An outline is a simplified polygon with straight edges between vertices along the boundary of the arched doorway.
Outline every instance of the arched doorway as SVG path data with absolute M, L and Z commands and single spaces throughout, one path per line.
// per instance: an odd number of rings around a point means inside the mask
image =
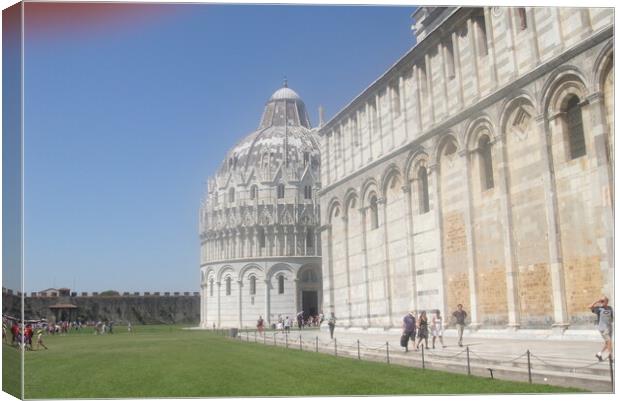
M 321 271 L 319 267 L 311 265 L 302 267 L 298 274 L 298 287 L 299 301 L 298 310 L 303 311 L 305 320 L 310 316 L 314 316 L 321 313 L 322 297 L 322 288 Z

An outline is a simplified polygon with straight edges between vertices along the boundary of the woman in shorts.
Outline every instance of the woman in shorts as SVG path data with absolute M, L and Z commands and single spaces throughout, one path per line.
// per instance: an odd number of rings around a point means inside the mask
M 443 344 L 443 319 L 439 310 L 436 310 L 432 320 L 431 328 L 432 340 L 432 348 L 435 349 L 435 344 L 436 338 L 438 338 L 443 348 L 447 347 Z

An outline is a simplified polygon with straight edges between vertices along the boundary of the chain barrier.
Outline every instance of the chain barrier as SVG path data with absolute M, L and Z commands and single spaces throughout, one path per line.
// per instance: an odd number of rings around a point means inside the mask
M 531 353 L 531 357 L 537 360 L 546 366 L 565 369 L 569 369 L 573 370 L 582 369 L 597 365 L 603 363 L 599 361 L 585 365 L 575 367 L 571 366 L 563 365 L 558 365 L 550 363 L 547 362 L 535 355 Z
M 545 366 L 553 368 L 567 370 L 573 373 L 580 369 L 586 369 L 603 363 L 599 361 L 577 366 L 564 365 L 547 361 L 527 350 L 527 351 L 513 358 L 507 359 L 496 359 L 477 353 L 467 347 L 461 351 L 451 354 L 437 353 L 424 348 L 422 357 L 424 366 L 424 356 L 431 356 L 443 359 L 453 359 L 467 352 L 468 372 L 470 374 L 469 361 L 469 355 L 474 356 L 474 362 L 504 364 L 514 362 L 526 356 L 528 357 L 527 365 L 528 379 L 531 384 L 532 364 L 531 358 Z M 334 355 L 338 356 L 338 349 L 348 348 L 357 351 L 357 358 L 361 359 L 361 352 L 385 352 L 388 365 L 390 362 L 389 343 L 382 344 L 378 346 L 372 346 L 361 343 L 359 340 L 352 344 L 339 342 L 335 339 L 326 343 L 319 340 L 318 336 L 311 339 L 305 339 L 300 335 L 295 343 L 299 346 L 299 349 L 319 352 L 319 345 L 328 349 L 333 348 Z M 274 331 L 271 345 L 288 346 L 288 333 Z M 240 341 L 250 342 L 250 333 L 246 331 L 246 339 L 243 338 L 242 331 L 236 337 Z M 214 330 L 216 335 L 227 336 L 226 330 Z M 276 343 L 276 337 L 284 337 L 285 342 Z M 263 343 L 267 345 L 267 333 L 263 333 Z M 614 361 L 609 360 L 609 366 L 611 372 L 613 368 Z M 493 369 L 489 368 L 490 373 L 493 379 Z M 254 341 L 257 342 L 256 331 Z M 324 349 L 323 352 L 330 352 Z M 353 355 L 347 352 L 346 355 Z
M 490 359 L 486 358 L 475 352 L 470 349 L 470 354 L 477 356 L 478 359 L 482 361 L 490 362 L 495 363 L 510 363 L 515 361 L 527 355 L 527 351 L 515 358 L 509 359 L 510 360 Z

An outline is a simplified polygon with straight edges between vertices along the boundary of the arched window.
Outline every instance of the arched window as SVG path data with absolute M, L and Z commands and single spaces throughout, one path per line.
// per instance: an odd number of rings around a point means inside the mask
M 210 296 L 213 296 L 214 280 L 212 279 L 210 279 Z
M 481 185 L 482 189 L 486 190 L 490 189 L 494 187 L 493 174 L 492 157 L 490 140 L 488 136 L 484 135 L 479 140 L 478 147 L 480 158 L 480 163 Z
M 279 199 L 283 199 L 284 197 L 284 192 L 285 194 L 284 188 L 284 184 L 278 184 L 277 189 L 277 198 Z
M 373 195 L 370 200 L 370 217 L 371 229 L 375 229 L 378 228 L 378 210 L 377 197 Z
M 303 152 L 303 166 L 306 167 L 309 163 L 310 157 L 309 152 L 305 151 L 307 152 Z
M 250 279 L 250 295 L 255 295 L 256 293 L 256 278 L 255 276 L 251 276 Z
M 488 53 L 487 41 L 486 24 L 484 13 L 482 9 L 473 17 L 475 27 L 476 27 L 477 31 L 477 35 L 478 55 L 481 56 L 486 56 Z
M 225 281 L 226 290 L 226 294 L 227 296 L 231 295 L 231 277 L 227 277 Z
M 312 199 L 312 188 L 310 185 L 306 185 L 305 187 L 304 185 L 304 198 L 307 199 Z
M 213 196 L 214 204 L 218 204 L 218 193 L 217 191 L 213 193 Z
M 527 23 L 526 10 L 524 7 L 521 7 L 517 8 L 520 29 L 523 30 L 527 29 Z
M 312 244 L 314 243 L 313 239 L 314 235 L 314 231 L 312 228 L 308 228 L 306 232 L 306 246 L 311 248 L 311 247 L 315 246 Z
M 586 154 L 585 138 L 584 137 L 582 113 L 579 98 L 573 95 L 568 101 L 566 105 L 565 116 L 568 138 L 570 154 L 571 159 L 575 159 Z
M 257 187 L 256 185 L 252 185 L 250 189 L 250 199 L 254 200 L 257 199 Z
M 446 74 L 449 80 L 455 79 L 455 70 L 454 53 L 452 39 L 453 38 L 449 37 L 443 41 L 444 56 L 445 60 L 446 70 Z
M 235 198 L 235 190 L 234 188 L 230 188 L 229 191 L 229 202 L 234 202 Z
M 427 170 L 425 166 L 421 166 L 418 171 L 418 186 L 419 208 L 419 213 L 423 214 L 427 213 L 430 209 L 429 203 L 428 182 Z
M 284 276 L 282 275 L 281 274 L 278 278 L 278 294 L 284 294 Z
M 396 117 L 400 116 L 401 111 L 399 83 L 395 82 L 390 85 L 391 98 L 392 102 L 392 110 L 395 118 Z
M 265 248 L 265 231 L 263 227 L 259 227 L 258 230 L 258 239 L 259 247 L 261 248 Z

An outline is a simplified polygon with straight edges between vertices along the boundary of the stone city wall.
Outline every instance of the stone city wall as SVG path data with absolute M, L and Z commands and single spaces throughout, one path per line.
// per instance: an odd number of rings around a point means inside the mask
M 76 317 L 82 320 L 100 320 L 129 321 L 135 324 L 147 324 L 198 323 L 200 316 L 199 292 L 161 292 L 126 293 L 122 295 L 102 296 L 95 292 L 89 293 L 77 293 L 73 292 L 71 296 L 40 296 L 36 294 L 24 297 L 24 313 L 26 319 L 34 319 L 45 318 L 52 322 L 55 318 L 54 313 L 48 308 L 53 304 L 72 304 L 78 307 Z M 20 293 L 9 290 L 3 289 L 3 314 L 14 316 L 20 316 Z

